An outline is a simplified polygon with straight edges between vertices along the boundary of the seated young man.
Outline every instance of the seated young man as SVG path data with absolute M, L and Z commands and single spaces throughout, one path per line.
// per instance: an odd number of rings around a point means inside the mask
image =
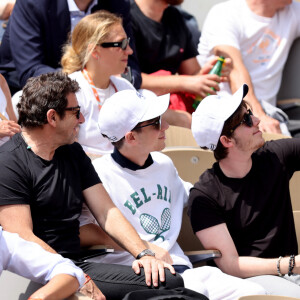
M 94 160 L 94 166 L 100 177 L 105 188 L 115 204 L 136 230 L 149 249 L 149 254 L 155 255 L 173 265 L 176 271 L 181 273 L 186 287 L 206 295 L 211 299 L 236 299 L 243 295 L 266 293 L 261 287 L 240 279 L 226 275 L 216 268 L 204 267 L 193 269 L 189 260 L 177 243 L 177 239 L 180 231 L 183 209 L 187 202 L 189 191 L 192 185 L 179 177 L 177 171 L 172 162 L 167 156 L 159 152 L 165 147 L 165 133 L 169 124 L 160 116 L 167 110 L 169 103 L 169 95 L 145 98 L 133 90 L 124 90 L 115 94 L 103 105 L 99 117 L 99 125 L 102 134 L 114 144 L 114 152 Z M 129 253 L 122 249 L 115 253 L 102 256 L 99 261 L 107 263 L 131 265 L 133 260 Z M 81 216 L 82 225 L 81 232 L 87 234 L 90 229 L 94 232 L 97 225 L 87 224 L 92 221 L 89 211 L 85 209 Z M 83 243 L 88 244 L 87 236 Z M 103 233 L 99 232 L 101 242 Z M 112 244 L 112 240 L 106 240 L 107 243 Z
M 32 295 L 29 299 L 63 299 L 69 296 L 85 284 L 85 277 L 83 272 L 80 268 L 75 266 L 69 259 L 65 259 L 60 255 L 47 252 L 35 243 L 26 241 L 15 234 L 4 231 L 0 225 L 0 276 L 3 270 L 7 270 L 43 284 L 48 283 L 43 287 L 41 288 Z
M 203 173 L 191 192 L 189 198 L 189 212 L 193 229 L 204 247 L 208 249 L 219 249 L 223 256 L 215 260 L 218 267 L 225 273 L 243 278 L 251 277 L 265 287 L 270 293 L 285 296 L 300 296 L 300 275 L 300 262 L 289 190 L 289 181 L 295 171 L 300 170 L 300 139 L 287 139 L 265 142 L 259 129 L 260 119 L 253 115 L 247 103 L 243 100 L 248 92 L 248 86 L 244 83 L 234 95 L 224 96 L 209 96 L 202 101 L 193 115 L 192 132 L 199 146 L 213 150 L 217 161 L 212 168 Z M 273 276 L 258 276 L 261 275 L 279 275 L 279 277 Z

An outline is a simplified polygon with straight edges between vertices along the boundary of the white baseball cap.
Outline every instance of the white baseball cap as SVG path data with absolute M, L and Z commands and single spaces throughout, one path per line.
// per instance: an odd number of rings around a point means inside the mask
M 161 96 L 157 96 L 153 93 L 149 94 L 145 97 L 135 90 L 124 90 L 116 93 L 106 100 L 100 111 L 98 119 L 98 123 L 102 134 L 106 135 L 111 142 L 116 142 L 123 138 L 127 132 L 131 131 L 138 123 L 156 118 L 164 113 L 168 109 L 170 97 L 170 94 L 166 94 Z
M 206 147 L 212 150 L 215 150 L 217 145 L 226 120 L 234 113 L 248 92 L 248 84 L 244 84 L 232 95 L 226 95 L 221 96 L 217 95 L 211 95 L 206 97 L 201 101 L 196 110 L 192 115 L 192 123 L 191 127 L 193 135 L 197 143 L 201 147 Z

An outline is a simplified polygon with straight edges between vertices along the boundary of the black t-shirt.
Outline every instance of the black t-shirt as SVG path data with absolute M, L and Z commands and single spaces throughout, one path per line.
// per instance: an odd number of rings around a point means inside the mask
M 226 224 L 240 256 L 251 256 L 269 258 L 294 254 L 298 254 L 298 249 L 289 190 L 289 181 L 295 171 L 300 169 L 300 139 L 295 138 L 268 142 L 252 155 L 252 168 L 244 178 L 239 179 L 226 177 L 221 170 L 218 163 L 214 164 L 212 169 L 207 170 L 200 178 L 191 191 L 189 201 L 189 212 L 193 229 L 196 232 L 222 223 Z
M 78 253 L 80 245 L 79 238 L 79 223 L 78 219 L 81 213 L 82 204 L 84 200 L 82 191 L 100 182 L 99 178 L 92 165 L 90 160 L 86 155 L 78 143 L 62 146 L 57 149 L 52 160 L 48 161 L 41 158 L 28 149 L 20 134 L 16 134 L 14 137 L 0 148 L 0 205 L 19 204 L 29 204 L 30 206 L 33 224 L 33 233 L 43 240 L 61 254 L 72 253 Z
M 193 42 L 191 33 L 187 27 L 181 14 L 175 7 L 171 6 L 165 9 L 161 22 L 157 22 L 145 16 L 141 11 L 134 1 L 131 1 L 131 12 L 133 34 L 135 38 L 135 42 L 139 64 L 142 72 L 149 74 L 161 70 L 171 71 L 172 75 L 177 72 L 180 65 L 184 60 L 197 56 L 198 52 Z

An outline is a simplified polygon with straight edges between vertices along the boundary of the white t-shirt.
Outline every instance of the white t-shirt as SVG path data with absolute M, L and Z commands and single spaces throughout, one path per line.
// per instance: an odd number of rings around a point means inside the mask
M 191 269 L 192 265 L 179 246 L 177 240 L 181 227 L 183 209 L 187 202 L 190 188 L 193 187 L 191 183 L 185 182 L 179 177 L 177 171 L 170 158 L 163 154 L 158 152 L 152 152 L 153 163 L 147 168 L 134 171 L 120 166 L 110 155 L 106 155 L 93 161 L 93 164 L 104 186 L 114 203 L 118 207 L 125 217 L 134 227 L 142 239 L 157 245 L 165 249 L 170 253 L 175 265 L 188 265 Z M 129 253 L 125 251 L 118 251 L 95 259 L 97 262 L 127 265 L 131 265 L 135 258 Z M 87 208 L 85 207 L 80 218 L 80 226 L 93 222 L 93 218 Z
M 3 270 L 7 270 L 30 279 L 44 284 L 58 274 L 67 274 L 76 277 L 81 287 L 84 285 L 85 279 L 83 272 L 81 269 L 74 265 L 74 263 L 68 259 L 64 258 L 60 255 L 51 253 L 45 250 L 36 243 L 27 241 L 19 237 L 19 235 L 15 233 L 10 233 L 2 230 L 0 225 L 0 276 Z
M 200 54 L 197 59 L 202 66 L 213 53 L 213 48 L 218 45 L 228 45 L 237 48 L 241 52 L 244 63 L 250 74 L 253 83 L 256 96 L 260 100 L 264 100 L 276 106 L 276 96 L 279 90 L 281 82 L 283 68 L 288 56 L 289 51 L 294 39 L 300 36 L 300 3 L 294 2 L 278 12 L 271 18 L 259 16 L 253 13 L 249 8 L 245 0 L 231 0 L 217 4 L 211 8 L 205 20 L 198 49 Z M 223 91 L 231 92 L 228 83 L 219 85 Z
M 103 155 L 112 152 L 113 147 L 109 140 L 101 135 L 98 124 L 99 109 L 98 104 L 91 87 L 80 71 L 78 71 L 69 75 L 70 78 L 76 80 L 80 86 L 80 90 L 76 94 L 78 102 L 81 107 L 81 111 L 85 119 L 84 123 L 80 125 L 78 141 L 82 146 L 84 150 L 88 153 Z M 125 79 L 120 77 L 111 76 L 111 81 L 116 87 L 117 91 L 128 89 L 135 89 L 132 84 Z M 115 89 L 111 83 L 108 89 L 97 89 L 98 94 L 102 106 L 106 100 L 115 93 Z
M 0 89 L 0 111 L 8 120 L 9 118 L 7 114 L 6 109 L 7 104 L 5 96 L 1 88 Z M 5 142 L 9 140 L 9 137 L 2 137 L 4 138 L 0 138 L 0 146 L 4 144 Z M 1 118 L 0 121 L 1 123 Z

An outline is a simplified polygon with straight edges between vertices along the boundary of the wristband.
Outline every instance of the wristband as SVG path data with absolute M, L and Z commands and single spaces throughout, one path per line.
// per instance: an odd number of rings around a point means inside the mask
M 280 270 L 280 262 L 282 258 L 282 257 L 281 255 L 278 259 L 277 264 L 277 272 L 280 277 L 284 276 L 283 275 Z
M 291 255 L 289 261 L 288 276 L 290 276 L 294 273 L 292 272 L 294 267 L 295 267 L 295 255 Z

